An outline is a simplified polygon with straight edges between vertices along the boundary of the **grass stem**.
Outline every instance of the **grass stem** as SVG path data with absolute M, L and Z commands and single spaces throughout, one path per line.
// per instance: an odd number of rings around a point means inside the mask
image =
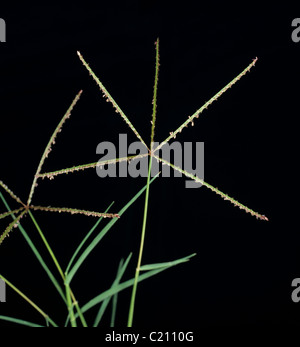
M 139 277 L 142 258 L 144 246 L 147 217 L 148 210 L 149 192 L 151 173 L 152 160 L 152 156 L 150 156 L 149 161 L 149 167 L 148 174 L 146 191 L 145 200 L 144 211 L 143 222 L 141 238 L 140 245 L 138 260 L 138 261 L 135 274 L 135 278 L 133 286 L 131 299 L 130 304 L 128 319 L 128 323 L 127 325 L 128 327 L 132 327 L 134 311 L 135 302 L 137 289 L 138 279 Z

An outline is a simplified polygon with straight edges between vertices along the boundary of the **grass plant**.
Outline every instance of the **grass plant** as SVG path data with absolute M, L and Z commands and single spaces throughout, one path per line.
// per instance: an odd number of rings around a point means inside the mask
M 159 66 L 159 38 L 155 44 L 155 71 L 152 106 L 151 133 L 149 145 L 141 136 L 137 130 L 79 52 L 77 54 L 84 67 L 95 81 L 107 102 L 111 103 L 117 114 L 121 116 L 138 139 L 147 149 L 147 154 L 131 156 L 102 161 L 95 163 L 82 164 L 50 172 L 42 172 L 44 163 L 51 152 L 59 133 L 82 95 L 82 89 L 77 94 L 54 131 L 43 153 L 35 173 L 26 204 L 4 183 L 0 180 L 0 197 L 7 211 L 0 214 L 0 219 L 11 217 L 12 219 L 0 236 L 0 245 L 14 229 L 18 228 L 32 251 L 48 276 L 51 283 L 56 289 L 66 308 L 65 326 L 75 327 L 79 326 L 99 326 L 104 315 L 111 302 L 111 326 L 115 326 L 118 293 L 130 287 L 132 291 L 129 307 L 127 326 L 132 328 L 134 320 L 134 312 L 138 283 L 174 266 L 181 264 L 190 260 L 195 254 L 190 255 L 170 262 L 149 264 L 143 264 L 143 254 L 149 209 L 149 202 L 150 186 L 158 177 L 151 178 L 151 171 L 153 160 L 159 161 L 195 181 L 200 183 L 235 206 L 261 220 L 268 221 L 268 217 L 253 210 L 196 176 L 160 157 L 157 152 L 166 144 L 177 136 L 189 125 L 193 126 L 195 122 L 208 107 L 242 78 L 256 63 L 257 57 L 239 74 L 230 82 L 190 116 L 176 129 L 172 131 L 160 145 L 154 148 L 155 129 L 156 125 Z M 136 160 L 148 156 L 148 176 L 145 186 L 133 195 L 132 199 L 117 213 L 109 213 L 112 204 L 103 212 L 98 212 L 66 207 L 54 207 L 31 204 L 40 179 L 53 179 L 57 176 L 124 161 Z M 71 287 L 72 281 L 82 264 L 104 237 L 127 210 L 142 195 L 144 195 L 144 210 L 140 244 L 135 274 L 132 279 L 121 282 L 132 256 L 130 253 L 126 259 L 121 259 L 115 278 L 110 288 L 91 299 L 85 304 L 80 306 Z M 35 211 L 40 211 L 57 213 L 82 214 L 88 217 L 94 217 L 98 220 L 75 250 L 66 268 L 62 269 L 53 249 L 48 242 L 34 215 Z M 53 317 L 50 317 L 31 299 L 1 274 L 1 279 L 33 307 L 43 318 L 42 322 L 37 323 L 6 316 L 0 316 L 0 319 L 14 323 L 32 327 L 45 326 L 58 326 Z M 28 214 L 33 224 L 56 267 L 57 273 L 53 273 L 42 256 L 40 251 L 33 243 L 30 232 L 25 231 L 21 223 L 22 218 Z M 87 322 L 84 314 L 94 306 L 98 306 L 98 311 L 93 322 Z M 3 193 L 11 197 L 20 206 L 12 211 Z M 99 226 L 104 218 L 109 218 L 109 221 L 101 230 Z

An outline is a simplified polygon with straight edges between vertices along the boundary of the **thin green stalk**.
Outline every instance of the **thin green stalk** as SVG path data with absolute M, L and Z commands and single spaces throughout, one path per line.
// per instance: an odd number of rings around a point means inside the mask
M 28 212 L 31 218 L 39 233 L 48 251 L 60 274 L 62 278 L 63 279 L 64 279 L 64 275 L 62 270 L 51 248 L 45 237 L 38 224 L 36 220 L 33 216 L 30 210 L 28 210 Z
M 151 172 L 152 160 L 152 156 L 150 156 L 149 161 L 149 168 L 147 182 L 146 193 L 145 198 L 144 213 L 142 230 L 140 246 L 139 253 L 138 261 L 136 269 L 134 282 L 133 286 L 131 299 L 129 311 L 128 322 L 127 326 L 132 327 L 134 311 L 135 302 L 137 287 L 138 279 L 139 277 L 142 258 L 144 246 L 147 217 L 148 208 L 149 192 L 150 182 Z
M 11 283 L 5 278 L 1 275 L 0 274 L 0 278 L 5 281 L 5 283 L 9 286 L 16 292 L 25 300 L 37 311 L 52 325 L 55 327 L 57 327 L 56 323 L 52 321 L 46 313 L 40 309 L 41 308 L 37 305 L 31 300 L 23 293 Z
M 66 293 L 67 301 L 68 305 L 68 309 L 70 318 L 70 322 L 72 327 L 77 327 L 77 324 L 73 309 L 73 304 L 71 298 L 71 293 L 70 289 L 69 284 L 65 283 Z
M 29 209 L 28 212 L 41 237 L 47 249 L 61 276 L 64 282 L 65 282 L 65 276 L 49 244 L 46 239 L 37 222 Z M 70 288 L 69 289 L 68 294 L 72 296 L 72 299 L 77 310 L 83 326 L 87 328 L 87 324 L 82 314 L 78 304 L 74 295 Z M 67 297 L 67 305 L 69 309 L 69 303 Z
M 22 234 L 32 251 L 35 255 L 43 268 L 59 293 L 66 304 L 66 299 L 62 289 L 59 284 L 58 282 L 48 267 L 43 259 L 35 246 L 24 229 L 21 224 L 18 224 L 18 227 Z M 0 197 L 8 211 L 12 211 L 11 210 L 9 206 L 0 190 Z M 14 214 L 11 214 L 12 218 L 15 220 L 16 218 Z
M 145 198 L 144 213 L 142 230 L 138 260 L 132 292 L 129 311 L 128 320 L 128 327 L 132 327 L 134 311 L 138 280 L 139 278 L 141 264 L 144 246 L 145 238 L 145 234 L 147 219 L 148 208 L 149 192 L 151 174 L 152 162 L 152 148 L 154 140 L 155 128 L 156 122 L 157 100 L 158 79 L 159 69 L 159 39 L 157 39 L 156 44 L 156 52 L 155 73 L 153 94 L 152 109 L 152 122 L 151 120 L 152 125 L 150 143 L 150 153 L 148 173 L 146 192 Z
M 71 289 L 70 288 L 70 293 L 72 297 L 72 299 L 76 308 L 77 312 L 83 326 L 84 327 L 88 327 L 87 323 L 84 317 L 81 309 L 78 303 L 75 298 L 73 293 Z

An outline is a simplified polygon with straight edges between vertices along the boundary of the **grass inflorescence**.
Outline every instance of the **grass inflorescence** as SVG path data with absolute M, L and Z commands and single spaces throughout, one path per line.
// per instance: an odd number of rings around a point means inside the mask
M 99 305 L 99 309 L 94 321 L 91 325 L 98 326 L 107 307 L 112 301 L 111 326 L 115 325 L 117 298 L 118 293 L 127 288 L 132 287 L 132 291 L 127 322 L 128 328 L 133 325 L 135 302 L 139 282 L 169 268 L 188 261 L 194 254 L 170 262 L 149 264 L 142 264 L 143 254 L 147 224 L 149 204 L 150 185 L 157 177 L 151 178 L 151 172 L 152 160 L 157 160 L 197 182 L 202 184 L 215 193 L 235 206 L 261 220 L 268 221 L 266 216 L 254 211 L 198 177 L 167 161 L 156 154 L 163 146 L 178 135 L 189 125 L 193 126 L 196 119 L 214 102 L 241 79 L 257 63 L 257 57 L 240 73 L 183 122 L 176 130 L 171 131 L 164 141 L 153 149 L 157 114 L 157 102 L 159 71 L 159 38 L 155 44 L 156 53 L 155 58 L 155 70 L 152 105 L 151 132 L 149 145 L 148 146 L 134 126 L 79 52 L 77 52 L 79 58 L 85 68 L 97 84 L 107 102 L 111 103 L 117 114 L 121 116 L 138 139 L 147 149 L 147 153 L 143 154 L 101 161 L 96 163 L 82 164 L 50 172 L 42 172 L 43 165 L 50 153 L 58 135 L 62 130 L 63 126 L 82 95 L 82 89 L 78 92 L 53 133 L 43 153 L 34 176 L 26 204 L 0 180 L 0 186 L 6 193 L 18 203 L 21 207 L 11 210 L 0 189 L 0 197 L 6 207 L 7 211 L 0 214 L 0 220 L 9 217 L 13 219 L 8 225 L 0 237 L 0 245 L 13 229 L 18 227 L 25 239 L 62 299 L 67 310 L 65 326 L 88 326 L 84 314 L 94 306 Z M 47 178 L 51 180 L 56 176 L 117 163 L 148 157 L 148 175 L 146 185 L 134 195 L 132 199 L 117 213 L 108 213 L 108 209 L 104 212 L 98 212 L 66 207 L 39 206 L 31 203 L 38 184 L 38 180 Z M 122 278 L 131 258 L 131 253 L 126 260 L 121 259 L 114 282 L 110 288 L 90 300 L 84 305 L 80 307 L 71 288 L 71 282 L 82 264 L 107 233 L 122 216 L 129 207 L 145 192 L 144 210 L 140 244 L 135 274 L 132 279 L 122 282 Z M 96 223 L 77 248 L 71 258 L 65 271 L 61 267 L 41 228 L 33 214 L 34 211 L 54 212 L 58 213 L 79 214 L 98 218 Z M 52 259 L 57 269 L 60 279 L 59 281 L 48 266 L 20 222 L 25 214 L 29 215 Z M 4 277 L 0 275 L 3 280 L 35 309 L 40 313 L 45 321 L 45 326 L 57 326 L 56 322 L 51 318 L 27 296 Z M 0 315 L 0 319 L 27 326 L 42 326 L 42 325 L 15 318 Z M 111 218 L 110 222 L 98 232 L 97 230 L 102 218 Z

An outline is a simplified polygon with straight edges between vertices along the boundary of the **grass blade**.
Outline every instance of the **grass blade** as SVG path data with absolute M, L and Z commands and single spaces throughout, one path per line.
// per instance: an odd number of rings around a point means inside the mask
M 73 304 L 71 298 L 71 293 L 70 289 L 69 284 L 65 284 L 66 294 L 67 301 L 68 305 L 69 316 L 72 328 L 73 327 L 77 327 L 76 319 L 74 313 L 73 308 Z
M 191 257 L 196 256 L 196 253 L 195 253 L 193 254 L 192 254 L 183 258 L 168 262 L 159 263 L 144 265 L 140 267 L 140 271 L 146 271 L 163 268 L 170 267 L 177 265 L 181 263 L 189 261 Z
M 66 279 L 66 283 L 70 283 L 75 274 L 78 270 L 81 265 L 88 256 L 90 253 L 97 245 L 110 229 L 118 220 L 119 219 L 112 219 L 101 231 L 94 239 L 81 255 L 68 274 L 67 273 Z M 147 186 L 145 186 L 120 210 L 119 214 L 120 218 L 121 216 L 138 198 L 145 190 Z M 158 175 L 157 175 L 151 180 L 151 184 L 155 178 L 156 179 Z
M 82 312 L 84 313 L 90 309 L 97 305 L 107 298 L 112 296 L 121 291 L 132 286 L 134 284 L 135 278 L 126 281 L 118 285 L 111 288 L 92 299 L 86 304 L 82 307 Z M 169 265 L 163 268 L 154 269 L 140 275 L 138 279 L 138 283 L 157 274 L 163 271 L 179 264 L 187 261 L 187 257 L 188 259 L 196 254 L 192 254 L 192 255 L 183 258 L 171 263 L 177 263 L 170 266 Z
M 42 231 L 33 215 L 30 210 L 28 212 L 34 224 L 37 229 L 39 234 L 43 241 L 43 242 L 47 249 L 49 253 L 63 280 L 64 282 L 65 280 L 65 276 L 60 266 L 54 253 L 51 248 Z M 78 312 L 83 326 L 86 326 L 86 322 L 80 310 L 80 308 L 76 299 L 74 295 L 69 286 L 66 285 L 66 295 L 67 305 L 69 313 L 73 313 L 73 306 L 70 306 L 70 302 L 69 301 L 71 297 Z M 72 314 L 71 319 L 72 324 L 76 325 L 76 322 L 73 322 L 73 316 Z
M 84 238 L 75 251 L 70 260 L 67 267 L 65 272 L 68 273 L 70 268 L 74 261 L 74 260 L 84 245 L 88 239 L 92 234 L 99 224 L 102 221 L 103 217 L 100 217 L 98 220 L 88 233 Z M 115 202 L 112 202 L 105 212 L 106 213 L 114 203 Z
M 51 248 L 42 231 L 33 215 L 29 209 L 28 212 L 39 234 L 43 241 L 43 242 L 47 249 L 50 255 L 62 278 L 63 279 L 64 279 L 64 275 L 62 270 Z
M 115 327 L 116 314 L 117 308 L 118 297 L 118 293 L 117 293 L 113 295 L 112 302 L 112 307 L 111 318 L 110 327 Z M 117 284 L 119 284 L 118 282 Z
M 46 327 L 35 323 L 30 322 L 20 319 L 10 317 L 6 316 L 0 315 L 0 320 L 2 320 L 12 322 L 17 324 L 24 325 L 30 327 Z
M 112 288 L 118 285 L 121 280 L 121 279 L 125 272 L 131 258 L 132 254 L 131 252 L 123 265 L 123 259 L 121 260 L 118 268 L 117 275 L 111 287 Z M 107 307 L 112 297 L 108 297 L 103 301 L 101 306 L 97 315 L 93 326 L 96 327 L 98 326 Z M 111 321 L 113 322 L 115 321 L 116 303 L 115 301 L 113 308 L 113 312 Z M 112 298 L 116 298 L 117 294 L 115 294 Z
M 23 236 L 34 254 L 45 271 L 51 281 L 55 287 L 65 303 L 67 303 L 63 292 L 61 287 L 56 279 L 46 264 L 42 257 L 24 229 L 20 223 L 18 227 Z M 8 211 L 12 211 L 11 210 L 9 206 L 1 192 L 0 193 L 0 197 Z M 13 219 L 17 219 L 16 218 L 13 213 L 12 215 L 11 215 Z

